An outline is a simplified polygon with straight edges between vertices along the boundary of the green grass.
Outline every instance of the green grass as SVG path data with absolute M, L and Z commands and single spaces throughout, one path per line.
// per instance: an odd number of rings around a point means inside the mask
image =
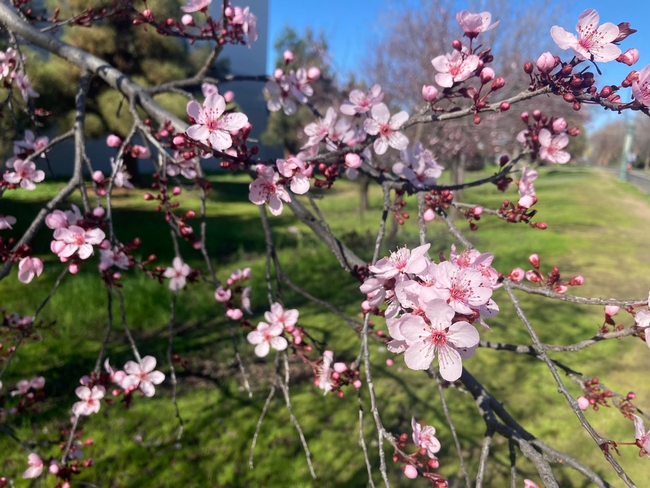
M 77 479 L 100 486 L 130 487 L 151 486 L 280 486 L 365 486 L 367 475 L 358 440 L 357 396 L 349 389 L 342 400 L 313 387 L 311 370 L 295 358 L 291 364 L 293 406 L 312 451 L 318 482 L 310 479 L 300 442 L 278 391 L 263 424 L 256 449 L 254 471 L 248 468 L 249 447 L 270 383 L 273 358 L 256 359 L 242 329 L 235 331 L 255 395 L 251 401 L 243 390 L 230 337 L 210 286 L 200 282 L 179 293 L 174 352 L 190 362 L 190 371 L 179 370 L 179 407 L 186 428 L 179 442 L 169 380 L 159 387 L 155 398 L 138 398 L 126 413 L 122 404 L 102 405 L 101 412 L 83 421 L 83 437 L 96 441 L 83 452 L 96 462 Z M 582 273 L 586 284 L 570 291 L 583 296 L 644 297 L 650 288 L 650 226 L 650 198 L 603 172 L 543 170 L 537 183 L 539 221 L 549 222 L 545 232 L 484 216 L 476 233 L 459 224 L 481 251 L 495 253 L 494 267 L 505 273 L 517 266 L 527 269 L 527 255 L 539 253 L 544 271 L 559 265 L 564 278 Z M 34 449 L 44 457 L 60 457 L 59 445 L 47 445 L 65 427 L 75 397 L 73 380 L 92 370 L 106 324 L 107 293 L 97 275 L 95 257 L 74 278 L 67 276 L 41 316 L 57 330 L 43 329 L 41 341 L 22 346 L 3 380 L 5 393 L 20 379 L 45 375 L 47 399 L 38 414 L 7 417 L 5 423 L 22 438 L 43 443 Z M 614 486 L 622 486 L 564 402 L 544 364 L 527 356 L 481 349 L 465 366 L 534 434 L 606 476 Z M 208 247 L 221 280 L 235 268 L 252 267 L 254 325 L 268 307 L 266 301 L 264 243 L 258 208 L 248 202 L 246 177 L 214 176 L 208 211 Z M 389 353 L 374 343 L 371 350 L 382 418 L 389 431 L 410 433 L 410 416 L 435 426 L 443 446 L 440 472 L 454 481 L 459 478 L 458 463 L 434 384 L 423 374 L 407 370 L 398 356 L 393 367 L 384 365 Z M 358 283 L 341 270 L 333 254 L 287 212 L 271 220 L 281 263 L 294 282 L 353 316 L 360 315 Z M 629 338 L 623 341 L 608 341 L 575 354 L 555 353 L 553 357 L 588 375 L 595 376 L 620 393 L 635 390 L 639 407 L 649 409 L 650 392 L 643 389 L 650 358 L 644 342 Z M 154 355 L 165 373 L 170 290 L 135 271 L 123 272 L 127 317 L 142 353 Z M 318 202 L 334 233 L 364 258 L 369 258 L 381 212 L 381 194 L 376 188 L 370 193 L 370 212 L 359 214 L 356 185 L 340 182 Z M 522 295 L 521 301 L 543 341 L 566 345 L 595 333 L 602 322 L 602 310 Z M 173 255 L 168 229 L 161 215 L 135 191 L 115 198 L 116 234 L 123 243 L 139 236 L 143 242 L 138 255 L 156 254 L 158 265 L 170 265 Z M 282 296 L 287 306 L 300 310 L 300 324 L 335 353 L 336 360 L 352 361 L 358 353 L 358 339 L 345 323 L 284 287 Z M 0 283 L 0 307 L 30 315 L 48 293 L 62 266 L 48 251 L 51 230 L 44 228 L 35 241 L 35 251 L 46 259 L 45 274 L 27 286 L 17 282 L 15 272 Z M 446 393 L 470 470 L 475 473 L 484 428 L 471 397 L 453 388 Z M 35 192 L 10 192 L 0 202 L 0 213 L 17 216 L 16 236 L 40 207 L 63 183 L 41 183 Z M 489 322 L 493 332 L 481 332 L 484 339 L 524 344 L 531 341 L 507 303 L 505 292 L 499 289 L 494 296 L 503 311 Z M 586 412 L 599 432 L 618 441 L 633 441 L 633 425 L 613 409 Z M 26 465 L 26 452 L 8 436 L 0 436 L 0 475 L 16 478 L 15 487 L 31 485 L 19 478 Z M 507 442 L 497 437 L 488 471 L 488 486 L 504 486 L 509 467 Z M 115 321 L 108 350 L 112 365 L 121 365 L 132 357 L 120 320 Z M 453 243 L 442 223 L 434 220 L 426 231 L 433 257 Z M 490 187 L 465 192 L 464 200 L 494 209 L 505 197 Z M 645 479 L 646 465 L 630 447 L 622 450 L 621 462 L 636 481 Z M 419 242 L 416 221 L 412 217 L 385 248 Z M 373 463 L 378 466 L 376 439 L 364 389 L 366 412 L 365 433 Z M 399 467 L 389 461 L 390 477 L 396 486 L 428 486 L 423 480 L 403 480 Z M 563 486 L 588 486 L 566 469 L 554 469 Z M 180 248 L 190 266 L 204 268 L 200 254 L 187 246 Z M 519 456 L 520 475 L 539 481 L 532 465 Z M 198 210 L 198 198 L 186 191 L 180 208 Z M 411 199 L 405 211 L 417 213 Z M 297 226 L 299 234 L 288 233 L 287 226 Z M 624 324 L 631 325 L 631 317 L 620 316 Z M 4 409 L 16 403 L 8 398 Z

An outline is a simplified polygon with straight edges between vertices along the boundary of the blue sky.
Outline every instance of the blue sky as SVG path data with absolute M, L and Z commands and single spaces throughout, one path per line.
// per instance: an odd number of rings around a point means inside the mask
M 334 69 L 344 75 L 338 79 L 346 79 L 345 73 L 354 71 L 367 51 L 370 40 L 381 33 L 380 15 L 391 7 L 408 8 L 418 8 L 420 0 L 315 0 L 270 0 L 268 72 L 272 72 L 275 55 L 273 51 L 273 43 L 286 24 L 301 32 L 309 25 L 315 32 L 323 31 L 327 39 Z M 567 10 L 567 23 L 560 26 L 570 32 L 575 32 L 574 28 L 579 14 L 587 8 L 594 8 L 600 13 L 601 23 L 608 22 L 618 23 L 628 21 L 639 31 L 621 44 L 622 51 L 635 46 L 641 53 L 640 61 L 633 68 L 640 69 L 650 63 L 650 22 L 644 22 L 650 0 L 595 0 L 559 1 L 553 0 L 553 5 L 563 5 Z M 605 76 L 597 85 L 620 83 L 632 68 L 614 62 L 599 65 Z M 460 0 L 456 2 L 459 10 L 467 8 L 467 2 Z M 562 57 L 568 59 L 570 55 L 568 50 Z M 559 48 L 553 54 L 563 54 Z M 502 24 L 496 29 L 508 28 Z

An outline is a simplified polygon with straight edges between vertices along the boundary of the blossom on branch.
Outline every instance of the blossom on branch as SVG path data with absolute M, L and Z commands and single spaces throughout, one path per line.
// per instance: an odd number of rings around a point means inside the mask
M 206 9 L 211 4 L 212 0 L 188 0 L 188 5 L 180 7 L 182 11 L 189 13 L 201 11 Z
M 363 126 L 365 131 L 371 135 L 380 135 L 375 141 L 373 146 L 376 154 L 380 155 L 385 153 L 389 146 L 401 151 L 405 149 L 408 145 L 408 139 L 403 133 L 398 131 L 407 120 L 409 116 L 407 112 L 401 111 L 391 116 L 387 106 L 383 102 L 372 107 L 371 112 L 371 117 L 365 120 Z
M 381 102 L 384 96 L 380 84 L 376 84 L 365 93 L 357 89 L 351 91 L 349 95 L 349 101 L 344 101 L 339 109 L 343 114 L 352 116 L 359 114 L 367 113 L 374 106 Z
M 632 93 L 635 99 L 642 104 L 646 106 L 650 106 L 650 64 L 644 68 L 638 73 L 636 79 L 632 83 Z
M 230 132 L 235 132 L 243 128 L 249 120 L 244 113 L 232 113 L 223 115 L 226 106 L 224 98 L 217 93 L 213 93 L 206 98 L 202 106 L 197 102 L 193 100 L 188 103 L 187 108 L 187 114 L 193 119 L 194 125 L 191 125 L 187 130 L 188 137 L 207 145 L 216 150 L 223 151 L 232 146 L 232 140 Z
M 186 283 L 186 277 L 190 274 L 191 270 L 190 266 L 183 262 L 180 257 L 175 257 L 173 260 L 173 266 L 166 269 L 163 274 L 164 277 L 170 279 L 169 288 L 173 291 L 179 290 L 185 287 Z
M 255 330 L 251 332 L 246 336 L 249 343 L 256 345 L 255 350 L 255 354 L 259 357 L 264 357 L 268 355 L 271 346 L 278 351 L 282 351 L 287 348 L 288 344 L 287 340 L 283 337 L 281 335 L 284 329 L 280 323 L 276 323 L 271 325 L 265 322 L 260 322 Z
M 128 375 L 122 382 L 122 388 L 129 389 L 137 386 L 146 397 L 153 397 L 155 393 L 155 385 L 161 384 L 165 380 L 165 375 L 159 371 L 154 371 L 156 364 L 156 359 L 151 356 L 144 356 L 139 364 L 133 361 L 129 361 L 124 365 L 124 370 Z
M 636 415 L 634 415 L 635 435 L 636 440 L 639 447 L 643 450 L 642 453 L 646 455 L 650 459 L 650 431 L 645 432 L 645 427 L 642 419 Z
M 257 17 L 250 12 L 250 7 L 246 6 L 243 10 L 241 7 L 236 6 L 233 8 L 234 14 L 232 21 L 233 24 L 240 24 L 246 37 L 246 42 L 249 48 L 253 47 L 251 43 L 258 39 L 258 33 L 256 27 Z
M 7 215 L 8 216 L 0 215 L 0 230 L 11 229 L 12 229 L 12 225 L 14 225 L 17 221 L 15 217 Z
M 93 246 L 101 243 L 105 238 L 105 234 L 101 229 L 97 228 L 86 231 L 85 229 L 76 225 L 71 225 L 66 228 L 57 228 L 54 233 L 54 239 L 51 243 L 50 249 L 61 258 L 68 258 L 77 252 L 80 259 L 85 260 L 93 254 Z
M 456 19 L 458 23 L 465 32 L 465 35 L 471 39 L 477 37 L 481 32 L 485 32 L 494 28 L 500 23 L 498 21 L 490 25 L 491 19 L 491 13 L 489 12 L 474 13 L 464 10 L 456 14 Z
M 437 183 L 437 178 L 441 175 L 444 168 L 438 164 L 431 151 L 425 150 L 420 142 L 414 145 L 413 149 L 405 149 L 400 152 L 400 157 L 401 161 L 393 165 L 392 169 L 394 173 L 409 180 L 414 187 L 419 188 L 423 188 Z
M 18 268 L 18 278 L 20 282 L 27 284 L 31 282 L 35 276 L 41 276 L 43 269 L 43 261 L 36 257 L 26 257 L 20 260 Z
M 77 416 L 85 415 L 86 416 L 99 411 L 101 405 L 100 401 L 105 395 L 106 391 L 104 387 L 100 385 L 96 385 L 91 389 L 86 386 L 81 386 L 75 389 L 75 394 L 82 400 L 75 403 L 72 408 L 73 413 Z
M 24 479 L 31 479 L 39 477 L 41 475 L 43 468 L 43 461 L 38 455 L 34 453 L 30 453 L 28 456 L 28 464 L 29 468 L 23 472 L 22 477 Z
M 264 318 L 272 325 L 280 324 L 285 330 L 290 332 L 293 330 L 297 322 L 300 313 L 295 309 L 289 310 L 285 310 L 280 303 L 273 303 L 271 306 L 271 310 L 265 313 Z
M 41 170 L 37 170 L 34 162 L 18 159 L 13 162 L 14 172 L 7 173 L 3 175 L 4 180 L 13 184 L 20 184 L 21 187 L 27 190 L 34 190 L 36 187 L 35 183 L 43 181 L 45 177 L 45 173 Z
M 553 136 L 548 129 L 544 128 L 539 131 L 538 138 L 540 145 L 539 155 L 541 159 L 544 159 L 552 163 L 565 164 L 570 160 L 570 154 L 562 150 L 569 144 L 569 139 L 566 133 L 561 133 Z
M 447 54 L 438 56 L 431 61 L 432 65 L 439 72 L 435 77 L 435 81 L 441 86 L 447 88 L 452 87 L 454 83 L 465 81 L 477 70 L 479 63 L 479 58 L 475 55 L 470 55 L 466 56 L 458 51 L 454 50 L 452 54 Z
M 295 156 L 294 157 L 290 157 L 286 160 L 280 159 L 276 160 L 276 165 L 280 174 L 286 178 L 290 178 L 290 188 L 293 193 L 301 195 L 307 192 L 310 186 L 309 179 L 313 173 L 312 167 Z
M 289 194 L 282 184 L 278 183 L 279 179 L 279 174 L 271 168 L 258 166 L 257 171 L 259 177 L 249 185 L 249 200 L 256 205 L 268 204 L 271 214 L 277 216 L 281 214 L 283 210 L 283 205 L 282 201 L 290 202 L 291 198 Z
M 558 26 L 553 26 L 550 31 L 553 39 L 560 49 L 565 50 L 571 48 L 578 59 L 606 62 L 615 60 L 621 53 L 620 49 L 612 43 L 619 35 L 619 30 L 618 26 L 610 22 L 605 23 L 598 27 L 599 19 L 599 15 L 595 9 L 587 9 L 580 14 L 576 28 L 579 38 Z
M 411 423 L 413 432 L 412 437 L 416 447 L 426 449 L 428 456 L 432 459 L 437 459 L 435 454 L 440 451 L 441 447 L 439 440 L 435 437 L 436 429 L 432 426 L 428 426 L 422 427 L 413 417 Z

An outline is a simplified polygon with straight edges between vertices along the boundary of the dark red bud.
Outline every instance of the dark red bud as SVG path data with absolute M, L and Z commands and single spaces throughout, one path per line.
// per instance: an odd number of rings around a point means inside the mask
M 530 74 L 533 72 L 534 68 L 534 66 L 532 62 L 526 62 L 524 65 L 524 69 L 525 73 Z

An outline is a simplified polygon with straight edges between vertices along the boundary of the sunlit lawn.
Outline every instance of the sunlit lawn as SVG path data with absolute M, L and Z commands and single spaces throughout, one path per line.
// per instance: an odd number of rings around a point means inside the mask
M 314 387 L 310 367 L 292 361 L 292 402 L 312 452 L 318 481 L 311 482 L 301 445 L 279 392 L 271 405 L 258 439 L 254 471 L 248 465 L 250 443 L 269 388 L 273 359 L 256 359 L 243 331 L 235 331 L 255 395 L 251 401 L 243 390 L 230 337 L 209 285 L 200 282 L 179 293 L 174 351 L 191 364 L 189 371 L 179 370 L 179 406 L 185 427 L 180 441 L 169 381 L 160 386 L 154 399 L 136 397 L 134 406 L 125 412 L 122 404 L 103 405 L 99 413 L 83 421 L 83 437 L 96 441 L 83 452 L 96 463 L 78 479 L 101 487 L 180 486 L 365 486 L 367 475 L 358 441 L 357 397 L 351 389 L 342 400 Z M 518 266 L 528 270 L 527 255 L 538 252 L 545 272 L 557 264 L 566 278 L 581 273 L 586 284 L 569 292 L 586 296 L 644 297 L 650 288 L 650 198 L 602 173 L 578 169 L 541 172 L 537 185 L 539 220 L 550 224 L 545 232 L 484 217 L 477 232 L 471 232 L 462 221 L 458 224 L 481 251 L 495 253 L 494 267 L 505 273 Z M 43 457 L 61 457 L 58 445 L 47 445 L 67 424 L 77 379 L 93 369 L 107 318 L 107 290 L 98 278 L 95 257 L 74 277 L 68 276 L 41 316 L 59 332 L 43 331 L 43 341 L 23 345 L 3 380 L 5 393 L 20 379 L 45 375 L 47 400 L 40 413 L 29 416 L 8 415 L 4 425 L 16 430 L 18 437 L 42 443 L 33 449 Z M 532 433 L 603 474 L 615 486 L 622 485 L 564 402 L 544 365 L 529 356 L 481 349 L 466 365 Z M 247 201 L 247 178 L 216 175 L 208 207 L 208 247 L 221 280 L 235 268 L 252 267 L 254 324 L 268 307 L 264 277 L 264 241 L 257 207 Z M 420 373 L 406 370 L 399 356 L 391 368 L 384 364 L 389 354 L 375 342 L 371 350 L 382 418 L 389 431 L 410 433 L 410 417 L 436 426 L 442 444 L 441 473 L 457 480 L 459 470 L 451 435 L 442 413 L 435 383 Z M 360 313 L 358 283 L 341 271 L 333 254 L 287 211 L 280 217 L 271 219 L 282 265 L 295 283 L 355 317 Z M 639 407 L 650 408 L 646 377 L 650 363 L 650 352 L 642 341 L 629 338 L 621 342 L 609 341 L 575 354 L 557 353 L 553 357 L 588 375 L 595 376 L 620 393 L 635 390 Z M 170 291 L 137 271 L 127 271 L 123 279 L 127 318 L 142 353 L 155 356 L 165 374 Z M 371 211 L 359 214 L 357 186 L 342 182 L 318 202 L 334 233 L 364 258 L 368 258 L 380 216 L 381 194 L 375 188 L 371 193 Z M 155 205 L 142 199 L 140 190 L 116 196 L 116 234 L 123 243 L 139 236 L 143 242 L 136 255 L 156 254 L 158 265 L 169 266 L 174 255 L 164 216 L 153 212 Z M 594 334 L 602 322 L 602 310 L 521 295 L 522 303 L 543 341 L 566 345 Z M 300 324 L 335 352 L 336 359 L 351 362 L 359 352 L 356 334 L 343 322 L 283 286 L 285 305 L 300 310 Z M 0 283 L 0 307 L 30 315 L 48 293 L 62 266 L 48 251 L 51 230 L 43 228 L 34 247 L 46 262 L 45 274 L 28 286 L 18 283 L 15 272 Z M 471 397 L 451 388 L 447 395 L 471 472 L 475 474 L 484 427 Z M 11 192 L 0 200 L 0 213 L 17 216 L 16 236 L 43 204 L 63 184 L 41 183 L 35 192 Z M 502 312 L 489 322 L 493 332 L 481 332 L 484 339 L 529 345 L 530 339 L 507 303 L 507 296 L 501 289 L 494 294 Z M 15 478 L 15 486 L 31 486 L 19 476 L 26 467 L 27 451 L 6 435 L 0 438 L 0 475 Z M 586 414 L 603 435 L 619 441 L 633 441 L 633 425 L 612 408 Z M 507 442 L 497 438 L 493 446 L 495 457 L 488 467 L 489 486 L 504 486 L 509 467 Z M 108 352 L 114 366 L 133 358 L 119 319 L 115 321 Z M 647 467 L 634 448 L 622 449 L 621 461 L 641 486 L 647 477 Z M 466 191 L 464 200 L 496 209 L 505 196 L 491 188 Z M 435 221 L 427 228 L 433 257 L 453 243 L 442 223 Z M 415 218 L 399 229 L 393 246 L 418 244 Z M 373 462 L 378 466 L 376 440 L 365 391 L 366 415 L 365 431 Z M 389 461 L 392 481 L 399 486 L 427 486 L 425 482 L 402 479 L 400 468 Z M 564 486 L 587 486 L 562 466 L 555 469 Z M 199 253 L 183 245 L 182 256 L 191 266 L 206 269 Z M 181 208 L 198 210 L 198 198 L 185 191 Z M 539 480 L 533 468 L 519 456 L 520 475 Z M 297 226 L 299 234 L 287 232 L 288 226 Z M 620 316 L 625 325 L 631 325 L 630 317 Z M 412 202 L 405 210 L 417 214 Z M 52 476 L 42 486 L 54 485 Z

